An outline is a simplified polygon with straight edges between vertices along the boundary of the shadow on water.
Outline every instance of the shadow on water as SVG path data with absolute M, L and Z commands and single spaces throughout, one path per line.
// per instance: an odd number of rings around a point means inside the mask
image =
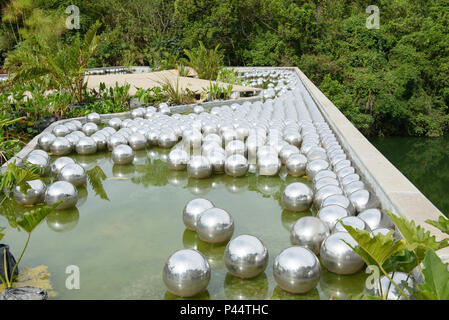
M 401 172 L 443 213 L 449 215 L 449 197 L 447 197 L 449 190 L 449 136 L 444 137 L 436 138 L 400 137 L 370 138 L 370 142 Z

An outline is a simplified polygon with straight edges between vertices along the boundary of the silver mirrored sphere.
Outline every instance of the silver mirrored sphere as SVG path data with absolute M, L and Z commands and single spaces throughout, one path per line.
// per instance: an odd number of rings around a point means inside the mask
M 214 208 L 214 204 L 210 201 L 206 199 L 201 198 L 197 198 L 192 200 L 187 203 L 183 210 L 183 222 L 187 229 L 194 231 L 196 231 L 197 222 L 199 217 L 201 213 L 208 209 Z
M 248 171 L 249 165 L 247 160 L 243 155 L 237 154 L 235 154 L 228 157 L 225 162 L 225 170 L 226 174 L 235 177 L 240 177 L 245 175 Z
M 15 187 L 13 195 L 15 200 L 21 205 L 35 205 L 43 202 L 45 197 L 46 185 L 40 180 L 32 180 L 27 182 L 30 187 L 25 193 L 21 193 L 19 185 Z
M 51 145 L 56 138 L 57 137 L 53 134 L 49 133 L 44 133 L 40 135 L 38 139 L 38 143 L 40 148 L 46 151 L 50 151 L 50 149 Z
M 90 136 L 99 130 L 97 124 L 96 124 L 92 122 L 87 122 L 89 123 L 84 124 L 82 128 L 82 131 L 88 136 Z
M 296 153 L 289 156 L 285 164 L 288 175 L 300 177 L 305 175 L 306 173 L 307 159 L 303 154 Z
M 354 192 L 349 195 L 349 199 L 355 208 L 357 212 L 361 212 L 368 208 L 368 206 L 370 199 L 370 194 L 368 190 L 364 189 L 360 190 L 358 190 Z
M 107 147 L 107 137 L 101 132 L 97 132 L 90 137 L 95 141 L 97 146 L 97 150 L 105 150 Z
M 59 157 L 53 162 L 51 166 L 51 170 L 53 175 L 57 176 L 61 170 L 65 165 L 71 164 L 75 164 L 75 162 L 72 158 L 68 157 Z
M 211 273 L 209 264 L 206 258 L 198 251 L 191 249 L 184 249 L 177 251 L 170 256 L 165 264 L 163 271 L 163 280 L 169 292 L 175 295 L 183 297 L 191 297 L 197 295 L 205 290 L 209 284 Z
M 284 190 L 282 196 L 282 203 L 284 208 L 291 211 L 305 211 L 309 210 L 313 200 L 313 193 L 312 189 L 305 184 L 300 182 L 296 182 L 288 185 Z
M 306 216 L 301 218 L 296 221 L 292 227 L 290 234 L 290 240 L 293 245 L 298 245 L 307 248 L 312 251 L 317 255 L 319 255 L 320 250 L 322 242 L 330 235 L 330 230 L 327 224 L 318 218 L 310 216 Z
M 116 146 L 124 144 L 126 145 L 128 143 L 127 138 L 122 135 L 118 133 L 117 133 L 110 136 L 107 141 L 108 149 L 110 151 L 112 151 Z
M 111 118 L 108 122 L 108 126 L 109 126 L 115 129 L 115 130 L 119 130 L 121 126 L 122 120 L 118 118 Z
M 390 217 L 382 210 L 375 208 L 371 208 L 363 211 L 358 214 L 357 217 L 363 220 L 370 228 L 372 230 L 380 228 L 385 228 L 394 230 L 395 227 Z
M 121 165 L 130 164 L 133 162 L 134 156 L 135 155 L 133 149 L 129 146 L 125 144 L 120 144 L 115 147 L 112 152 L 112 159 L 115 165 L 116 164 Z
M 45 195 L 45 201 L 48 206 L 51 206 L 61 201 L 64 201 L 55 208 L 58 210 L 62 210 L 72 208 L 76 206 L 78 199 L 78 194 L 77 190 L 74 185 L 69 182 L 65 181 L 57 181 L 50 185 L 47 189 Z
M 207 178 L 211 176 L 212 172 L 212 166 L 210 162 L 207 157 L 201 156 L 193 156 L 189 161 L 187 165 L 187 172 L 189 177 L 199 179 Z
M 77 143 L 75 148 L 77 153 L 82 155 L 86 155 L 95 154 L 97 150 L 97 144 L 95 140 L 93 138 L 89 137 L 84 137 L 79 139 Z
M 234 222 L 232 217 L 229 213 L 222 209 L 214 207 L 206 210 L 202 213 L 200 215 L 197 221 L 196 231 L 197 231 L 199 238 L 203 241 L 210 243 L 220 243 L 227 242 L 231 238 L 234 231 Z
M 64 137 L 57 137 L 53 142 L 50 147 L 50 149 L 51 153 L 58 156 L 62 156 L 67 155 L 71 153 L 73 149 L 73 147 L 69 140 Z
M 55 136 L 58 137 L 64 137 L 70 133 L 71 132 L 69 128 L 64 125 L 60 124 L 62 125 L 56 125 L 53 129 L 52 131 Z
M 281 162 L 276 154 L 266 154 L 266 155 L 262 157 L 257 160 L 257 171 L 259 175 L 264 176 L 273 176 L 278 174 L 282 166 Z
M 300 294 L 308 292 L 315 288 L 319 281 L 321 274 L 321 268 L 320 263 L 316 255 L 310 250 L 306 248 L 298 246 L 294 246 L 283 250 L 274 260 L 273 269 L 273 275 L 276 282 L 280 288 L 288 292 L 296 294 Z
M 140 150 L 145 149 L 145 148 L 147 144 L 147 138 L 142 134 L 138 132 L 131 134 L 129 138 L 128 139 L 128 143 L 133 150 Z
M 229 242 L 224 253 L 224 260 L 227 270 L 233 275 L 240 278 L 254 278 L 264 272 L 268 263 L 268 250 L 260 239 L 251 235 L 240 235 Z
M 98 113 L 94 112 L 87 114 L 87 121 L 90 122 L 94 123 L 98 125 L 101 124 L 101 117 Z
M 309 162 L 306 167 L 306 173 L 307 177 L 311 180 L 313 180 L 314 177 L 319 171 L 328 169 L 330 167 L 329 163 L 325 160 L 321 159 L 317 159 Z
M 185 170 L 190 159 L 189 155 L 185 150 L 181 149 L 174 149 L 169 153 L 167 163 L 168 168 L 172 170 Z
M 60 171 L 58 175 L 58 179 L 62 181 L 66 181 L 72 183 L 75 187 L 79 187 L 85 185 L 87 180 L 87 175 L 85 169 L 81 166 L 77 164 L 66 164 Z
M 158 137 L 158 145 L 163 148 L 170 148 L 174 146 L 178 140 L 178 138 L 174 132 L 173 130 L 161 130 Z
M 348 217 L 349 215 L 348 211 L 344 208 L 337 205 L 328 205 L 330 206 L 323 207 L 318 211 L 317 216 L 318 218 L 327 224 L 330 230 L 334 228 L 336 223 L 341 219 L 345 217 Z
M 347 243 L 354 247 L 358 245 L 356 241 L 346 232 L 335 232 L 323 241 L 320 251 L 321 262 L 326 269 L 334 273 L 344 275 L 349 274 L 353 274 L 361 270 L 364 265 L 364 261 Z
M 338 232 L 347 232 L 343 225 L 350 226 L 356 229 L 360 230 L 371 231 L 371 230 L 367 224 L 361 219 L 357 217 L 353 216 L 349 216 L 341 218 L 341 220 L 337 222 L 332 230 L 333 233 Z

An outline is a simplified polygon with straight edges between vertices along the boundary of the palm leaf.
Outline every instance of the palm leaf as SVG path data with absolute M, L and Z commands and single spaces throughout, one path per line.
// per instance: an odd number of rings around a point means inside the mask
M 16 224 L 28 233 L 30 234 L 46 217 L 49 214 L 54 211 L 56 207 L 62 203 L 62 201 L 54 204 L 50 207 L 46 206 L 40 207 L 26 212 L 22 214 L 17 215 L 15 219 Z
M 95 191 L 96 195 L 100 196 L 100 198 L 105 200 L 110 201 L 104 188 L 102 183 L 107 177 L 103 170 L 98 166 L 95 167 L 87 171 L 88 180 L 93 190 Z

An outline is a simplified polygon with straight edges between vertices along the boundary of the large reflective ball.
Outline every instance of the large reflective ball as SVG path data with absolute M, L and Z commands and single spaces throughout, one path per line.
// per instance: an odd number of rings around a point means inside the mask
M 50 162 L 49 158 L 47 158 L 39 154 L 33 153 L 35 154 L 30 153 L 26 158 L 25 160 L 25 164 L 26 166 L 31 165 L 35 165 L 43 169 L 45 175 L 46 174 L 50 171 Z
M 59 157 L 52 163 L 51 167 L 52 175 L 53 173 L 56 177 L 57 176 L 62 168 L 66 165 L 70 164 L 74 164 L 75 162 L 72 158 L 68 157 Z
M 249 167 L 247 159 L 242 155 L 238 154 L 235 154 L 228 157 L 225 162 L 225 170 L 226 174 L 234 177 L 238 177 L 246 175 L 247 172 Z
M 219 174 L 224 172 L 225 168 L 226 155 L 223 149 L 214 149 L 210 151 L 209 151 L 207 155 L 207 157 L 210 162 L 212 166 L 213 173 L 215 173 Z
M 232 155 L 239 154 L 244 156 L 246 151 L 246 146 L 244 142 L 240 140 L 233 140 L 228 143 L 225 148 L 226 154 L 228 157 Z
M 331 205 L 338 205 L 345 208 L 351 216 L 355 214 L 355 208 L 346 196 L 336 194 L 338 195 L 332 195 L 325 198 L 322 202 L 321 207 L 325 207 Z
M 178 138 L 174 132 L 173 130 L 161 130 L 158 137 L 158 145 L 163 148 L 170 148 L 174 146 L 178 140 Z
M 328 197 L 334 195 L 341 195 L 344 193 L 343 192 L 339 186 L 332 185 L 328 185 L 319 189 L 315 194 L 314 199 L 314 203 L 316 208 L 320 208 L 322 206 L 322 202 Z
M 375 295 L 380 297 L 383 295 L 384 299 L 389 300 L 404 300 L 406 299 L 391 281 L 384 275 L 378 281 L 374 281 L 374 288 L 370 290 Z M 393 272 L 389 273 L 389 277 L 396 283 L 407 296 L 412 295 L 409 288 L 413 288 L 415 284 L 413 277 L 409 274 L 402 272 Z
M 134 158 L 134 152 L 132 148 L 127 145 L 124 144 L 120 144 L 113 149 L 112 154 L 112 159 L 114 163 L 114 164 L 123 165 L 132 163 Z
M 300 177 L 305 175 L 306 173 L 307 159 L 303 154 L 296 153 L 289 156 L 285 163 L 286 167 L 287 173 L 292 176 L 296 176 Z
M 288 185 L 284 190 L 282 196 L 282 203 L 284 208 L 291 211 L 305 211 L 309 210 L 313 200 L 313 193 L 312 189 L 305 184 L 300 182 L 296 182 Z
M 138 132 L 131 134 L 129 138 L 128 139 L 128 143 L 134 151 L 135 150 L 140 150 L 145 149 L 147 142 L 147 138 L 142 134 Z
M 334 273 L 343 275 L 348 274 L 353 274 L 361 270 L 364 264 L 363 260 L 347 243 L 354 247 L 359 245 L 347 232 L 336 232 L 324 240 L 320 250 L 320 256 L 324 267 L 328 270 Z
M 66 164 L 60 171 L 58 175 L 58 179 L 62 181 L 66 181 L 72 183 L 75 187 L 79 187 L 86 184 L 87 178 L 86 172 L 84 168 L 81 166 L 77 164 Z
M 127 138 L 122 135 L 117 133 L 118 134 L 114 134 L 109 137 L 107 143 L 109 152 L 110 151 L 112 151 L 116 146 L 124 144 L 126 145 L 128 142 Z
M 174 149 L 169 153 L 167 163 L 168 168 L 172 170 L 185 170 L 187 167 L 187 162 L 188 164 L 190 158 L 188 153 L 185 150 L 181 149 Z
M 395 227 L 392 221 L 388 215 L 382 210 L 375 208 L 370 208 L 372 209 L 367 209 L 359 213 L 357 217 L 363 220 L 369 227 L 372 230 L 380 228 L 394 229 Z
M 19 186 L 16 186 L 14 190 L 14 199 L 21 205 L 33 205 L 41 203 L 45 200 L 44 199 L 46 188 L 45 184 L 40 180 L 32 180 L 27 182 L 30 187 L 26 192 L 27 193 L 22 193 Z
M 370 194 L 368 190 L 364 189 L 360 190 L 358 190 L 354 192 L 349 195 L 349 199 L 355 208 L 357 212 L 361 212 L 368 208 L 368 206 L 370 199 Z
M 87 122 L 89 123 L 84 124 L 82 128 L 82 131 L 88 136 L 92 135 L 93 134 L 98 131 L 98 127 L 95 123 L 91 122 Z
M 273 275 L 275 280 L 279 287 L 288 292 L 296 294 L 299 294 L 308 292 L 315 288 L 319 281 L 321 273 L 321 268 L 320 263 L 316 255 L 310 250 L 306 248 L 298 246 L 294 246 L 283 250 L 274 260 L 273 269 Z
M 192 200 L 187 203 L 183 210 L 183 222 L 187 229 L 194 231 L 196 231 L 197 222 L 200 215 L 202 213 L 206 210 L 214 207 L 214 204 L 210 201 L 206 199 L 201 198 L 197 198 Z
M 227 270 L 233 275 L 240 278 L 254 278 L 264 272 L 268 263 L 268 251 L 262 241 L 256 237 L 251 235 L 240 235 L 229 242 L 224 253 L 224 260 Z
M 97 146 L 97 150 L 105 150 L 107 147 L 107 139 L 106 135 L 101 132 L 96 132 L 96 133 L 91 136 L 91 137 L 95 142 Z
M 330 230 L 327 224 L 318 218 L 310 216 L 299 218 L 291 228 L 290 236 L 290 240 L 293 245 L 298 245 L 307 248 L 312 251 L 318 256 L 321 246 L 322 242 L 330 235 Z
M 64 125 L 56 125 L 53 129 L 53 134 L 57 137 L 64 137 L 70 133 L 70 132 L 69 128 Z
M 348 216 L 340 219 L 342 220 L 337 222 L 332 230 L 333 233 L 338 232 L 347 232 L 343 225 L 350 226 L 356 229 L 360 230 L 371 231 L 371 230 L 367 224 L 361 219 L 357 217 L 353 216 Z
M 189 177 L 198 179 L 207 178 L 211 176 L 212 172 L 212 166 L 210 162 L 207 157 L 201 156 L 193 156 L 189 161 L 187 165 L 187 172 Z
M 44 133 L 46 134 L 41 134 L 38 139 L 38 143 L 40 148 L 46 151 L 50 151 L 50 149 L 51 145 L 56 138 L 57 137 L 53 134 L 49 133 Z
M 53 142 L 50 147 L 50 150 L 52 154 L 59 156 L 67 155 L 71 153 L 73 149 L 73 147 L 69 140 L 64 137 L 57 137 Z
M 84 138 L 80 138 L 75 147 L 77 153 L 82 155 L 86 155 L 95 154 L 97 150 L 97 144 L 95 140 L 93 138 L 89 137 L 82 137 Z
M 108 126 L 109 126 L 115 129 L 115 130 L 119 130 L 121 126 L 122 120 L 118 118 L 111 118 L 108 122 Z
M 203 241 L 210 243 L 220 243 L 227 242 L 231 238 L 234 231 L 234 222 L 232 216 L 224 210 L 219 208 L 214 207 L 206 210 L 199 215 L 197 222 L 196 230 L 200 239 Z
M 258 159 L 257 164 L 257 171 L 259 175 L 264 176 L 273 176 L 278 174 L 282 165 L 282 164 L 277 155 L 273 154 L 268 154 Z
M 323 207 L 318 211 L 317 216 L 318 218 L 327 224 L 330 230 L 332 230 L 339 219 L 349 216 L 349 215 L 348 211 L 344 208 L 337 205 L 328 205 L 330 206 Z
M 165 264 L 163 271 L 163 280 L 169 292 L 175 295 L 183 297 L 191 297 L 200 293 L 206 289 L 209 283 L 211 274 L 210 266 L 205 257 L 198 251 L 191 249 L 184 249 L 177 251 L 170 256 Z
M 48 206 L 52 206 L 54 204 L 60 201 L 64 201 L 55 208 L 58 210 L 62 210 L 71 208 L 75 207 L 78 200 L 78 194 L 77 190 L 74 185 L 69 182 L 65 181 L 57 181 L 50 185 L 47 189 L 45 195 L 45 201 Z
M 90 122 L 94 123 L 98 125 L 101 124 L 101 117 L 98 113 L 94 112 L 87 114 L 87 121 Z
M 312 180 L 314 177 L 319 171 L 328 169 L 330 167 L 329 163 L 325 160 L 321 159 L 317 159 L 309 162 L 306 167 L 306 174 L 308 177 L 308 178 Z
M 291 145 L 288 144 L 283 147 L 282 148 L 279 153 L 279 156 L 281 160 L 282 164 L 285 164 L 287 160 L 291 155 L 300 153 L 299 149 L 295 146 Z

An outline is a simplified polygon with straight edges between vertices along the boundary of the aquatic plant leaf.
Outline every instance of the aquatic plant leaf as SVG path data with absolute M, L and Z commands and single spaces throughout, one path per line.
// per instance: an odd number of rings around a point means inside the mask
M 1 177 L 0 184 L 0 189 L 5 190 L 5 189 L 11 191 L 15 186 L 19 186 L 20 192 L 25 193 L 31 188 L 27 181 L 35 180 L 40 178 L 40 176 L 43 172 L 43 168 L 39 166 L 35 165 L 30 165 L 26 168 L 22 168 L 17 166 L 14 162 L 8 164 L 7 168 L 4 173 Z
M 437 228 L 444 233 L 449 235 L 449 220 L 442 216 L 440 216 L 438 220 L 438 221 L 431 220 L 429 219 L 424 221 L 427 223 Z
M 416 225 L 414 221 L 405 219 L 404 217 L 401 217 L 394 214 L 390 211 L 386 210 L 385 211 L 399 230 L 404 238 L 407 244 L 407 248 L 415 253 L 419 261 L 423 261 L 425 254 L 428 249 L 432 249 L 436 251 L 442 248 L 449 246 L 449 239 L 445 239 L 441 241 L 436 240 L 435 236 L 431 236 L 430 231 L 429 231 L 418 225 Z
M 28 233 L 31 233 L 42 221 L 49 214 L 54 211 L 56 207 L 62 203 L 62 201 L 54 204 L 50 207 L 46 206 L 40 207 L 26 212 L 22 214 L 17 215 L 15 219 L 16 223 L 20 227 Z
M 376 265 L 382 269 L 385 261 L 390 257 L 406 248 L 405 242 L 401 240 L 396 240 L 392 235 L 393 231 L 385 235 L 379 233 L 379 234 L 373 237 L 368 231 L 356 229 L 348 225 L 342 224 L 344 227 L 352 237 L 359 245 L 354 247 L 350 245 L 350 244 L 343 240 L 347 244 L 355 251 L 359 254 L 361 258 L 365 261 L 367 265 Z
M 103 170 L 98 166 L 96 166 L 90 170 L 87 171 L 88 180 L 93 190 L 95 191 L 96 195 L 100 196 L 101 199 L 105 200 L 110 201 L 104 188 L 102 183 L 107 177 Z
M 430 249 L 426 251 L 426 253 L 423 262 L 423 268 L 422 273 L 424 282 L 419 284 L 418 285 L 416 290 L 413 295 L 418 299 L 425 300 L 449 300 L 449 276 L 448 265 L 442 262 L 434 250 Z
M 408 273 L 412 271 L 418 264 L 418 260 L 416 256 L 412 251 L 408 250 L 404 250 L 393 255 L 387 259 L 383 265 L 384 270 L 388 273 L 398 271 Z

